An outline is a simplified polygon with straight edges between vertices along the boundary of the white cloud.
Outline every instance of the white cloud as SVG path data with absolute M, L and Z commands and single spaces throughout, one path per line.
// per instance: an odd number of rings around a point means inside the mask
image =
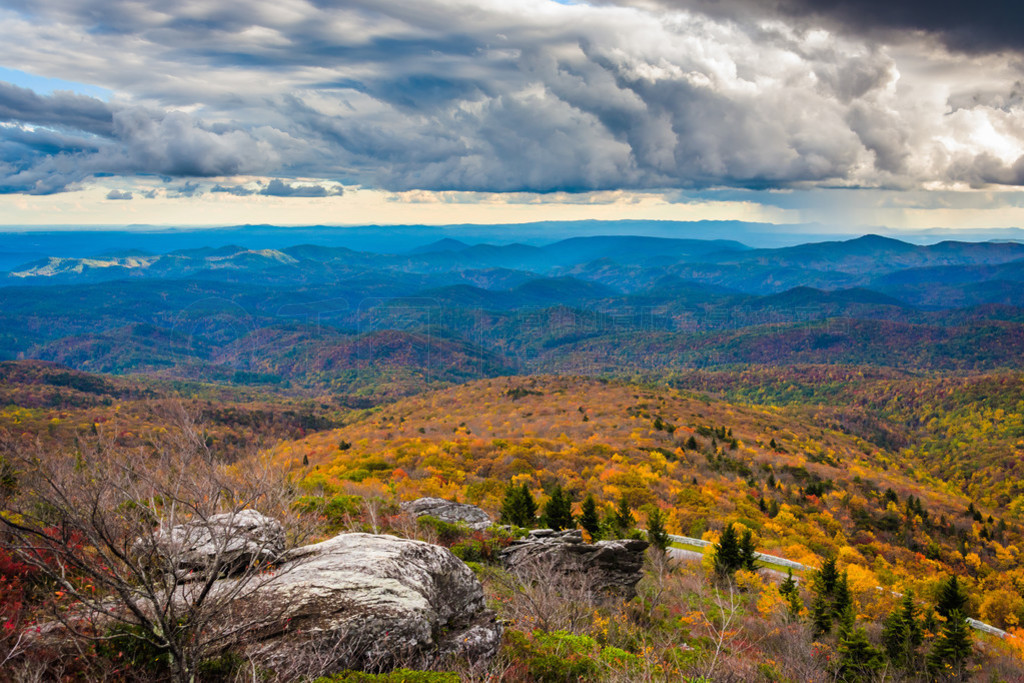
M 950 187 L 1024 183 L 1024 104 L 1016 66 L 1003 55 L 954 56 L 919 36 L 886 47 L 864 32 L 836 32 L 834 23 L 786 23 L 777 17 L 703 14 L 688 8 L 561 5 L 544 0 L 463 2 L 456 0 L 365 0 L 336 5 L 291 0 L 201 1 L 174 6 L 154 0 L 17 0 L 0 13 L 0 63 L 17 63 L 30 72 L 106 87 L 116 94 L 107 102 L 61 92 L 46 96 L 0 87 L 0 192 L 45 193 L 80 187 L 96 174 L 157 174 L 180 178 L 251 176 L 315 179 L 396 190 L 533 192 L 638 190 L 667 188 Z M 258 190 L 241 182 L 231 187 L 235 196 Z M 281 187 L 335 187 L 314 183 Z

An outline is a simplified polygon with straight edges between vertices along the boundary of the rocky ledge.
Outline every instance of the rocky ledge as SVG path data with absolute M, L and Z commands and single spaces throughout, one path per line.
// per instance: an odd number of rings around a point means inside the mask
M 649 544 L 642 540 L 629 539 L 600 541 L 593 544 L 585 543 L 580 530 L 555 531 L 548 529 L 531 531 L 527 538 L 513 543 L 502 552 L 502 560 L 507 570 L 521 574 L 553 572 L 560 575 L 584 577 L 594 591 L 614 593 L 629 598 L 635 596 L 635 587 L 642 577 L 644 552 Z
M 479 507 L 468 504 L 454 502 L 434 497 L 426 497 L 401 504 L 401 509 L 405 512 L 416 517 L 428 515 L 450 524 L 463 523 L 475 530 L 482 530 L 490 527 L 493 523 L 489 516 Z

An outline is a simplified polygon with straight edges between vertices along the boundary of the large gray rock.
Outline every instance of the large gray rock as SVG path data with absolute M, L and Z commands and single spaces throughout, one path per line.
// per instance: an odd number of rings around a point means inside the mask
M 357 533 L 340 535 L 324 542 L 290 551 L 277 569 L 274 579 L 243 600 L 273 620 L 245 638 L 249 655 L 271 669 L 293 666 L 295 662 L 317 662 L 316 674 L 344 669 L 385 670 L 397 665 L 424 667 L 450 656 L 483 663 L 497 653 L 502 628 L 485 605 L 483 588 L 470 569 L 445 548 L 422 542 L 383 535 Z
M 544 529 L 531 531 L 527 538 L 513 543 L 502 552 L 502 562 L 509 571 L 527 575 L 541 571 L 553 572 L 582 579 L 596 592 L 609 592 L 629 597 L 635 596 L 635 587 L 642 577 L 644 551 L 649 545 L 647 541 L 630 539 L 600 541 L 593 544 L 584 543 L 580 530 L 555 531 Z
M 493 523 L 489 516 L 479 507 L 468 504 L 454 502 L 434 497 L 426 497 L 401 504 L 402 510 L 416 517 L 428 515 L 451 524 L 462 523 L 475 530 L 482 530 L 490 527 Z
M 240 569 L 257 564 L 272 562 L 282 554 L 285 548 L 285 532 L 280 522 L 251 509 L 246 509 L 235 512 L 214 515 L 204 520 L 197 520 L 157 532 L 151 537 L 139 539 L 135 544 L 135 552 L 155 552 L 165 557 L 181 572 L 197 571 L 201 572 L 215 564 L 227 571 Z

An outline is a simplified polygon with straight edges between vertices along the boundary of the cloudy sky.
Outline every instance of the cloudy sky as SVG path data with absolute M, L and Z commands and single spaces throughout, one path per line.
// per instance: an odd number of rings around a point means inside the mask
M 607 0 L 591 3 L 544 0 L 6 0 L 0 7 L 0 223 L 11 224 L 453 223 L 585 218 L 741 219 L 780 222 L 818 221 L 839 228 L 861 225 L 975 227 L 1024 226 L 1024 6 L 999 0 L 851 0 Z

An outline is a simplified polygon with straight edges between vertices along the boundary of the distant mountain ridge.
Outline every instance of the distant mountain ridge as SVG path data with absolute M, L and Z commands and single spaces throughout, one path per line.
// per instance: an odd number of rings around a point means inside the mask
M 753 249 L 735 241 L 604 235 L 572 238 L 543 245 L 474 243 L 446 239 L 401 253 L 382 254 L 307 243 L 279 248 L 232 245 L 196 246 L 166 254 L 111 253 L 103 257 L 49 257 L 4 276 L 0 294 L 0 359 L 36 358 L 93 371 L 284 383 L 352 392 L 387 385 L 401 394 L 425 381 L 452 382 L 510 372 L 630 373 L 749 363 L 862 363 L 903 369 L 958 372 L 1016 366 L 1024 352 L 1024 244 L 947 242 L 921 246 L 877 235 L 774 249 Z

